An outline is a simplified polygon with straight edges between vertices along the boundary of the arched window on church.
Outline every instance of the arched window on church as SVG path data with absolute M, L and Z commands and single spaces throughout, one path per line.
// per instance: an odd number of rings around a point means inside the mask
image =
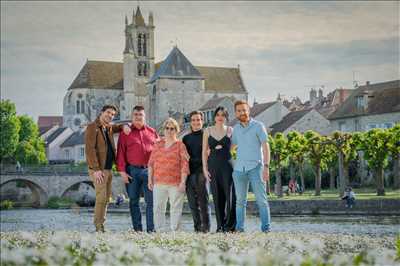
M 85 101 L 83 100 L 81 100 L 81 113 L 85 113 Z
M 76 113 L 78 113 L 76 114 L 85 113 L 85 101 L 83 100 L 79 100 L 79 98 L 76 102 Z
M 79 114 L 80 112 L 80 100 L 77 100 L 76 103 L 76 113 Z
M 147 45 L 146 34 L 142 33 L 138 33 L 137 35 L 137 39 L 138 55 L 141 56 L 146 56 L 147 54 Z
M 147 76 L 147 64 L 145 61 L 143 64 L 143 76 Z
M 141 62 L 138 62 L 137 68 L 138 76 L 141 76 L 142 74 L 142 66 Z
M 143 34 L 143 50 L 142 48 L 143 52 L 143 56 L 147 56 L 147 34 Z
M 138 33 L 137 35 L 137 39 L 138 55 L 140 56 L 142 55 L 142 51 L 141 40 L 141 33 Z

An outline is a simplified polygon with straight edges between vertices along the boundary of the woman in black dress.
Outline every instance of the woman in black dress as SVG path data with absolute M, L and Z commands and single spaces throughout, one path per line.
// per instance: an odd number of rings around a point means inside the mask
M 236 221 L 235 204 L 236 200 L 234 191 L 232 175 L 233 169 L 230 161 L 231 157 L 230 151 L 231 143 L 232 128 L 225 125 L 228 118 L 228 113 L 226 109 L 220 106 L 215 110 L 214 115 L 215 125 L 204 130 L 203 137 L 202 157 L 203 165 L 203 174 L 210 183 L 215 208 L 215 212 L 217 223 L 217 232 L 233 232 L 235 229 Z

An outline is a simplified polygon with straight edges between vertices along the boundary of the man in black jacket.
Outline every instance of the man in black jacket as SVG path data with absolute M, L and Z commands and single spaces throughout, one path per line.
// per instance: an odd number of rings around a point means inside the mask
M 187 179 L 186 184 L 186 192 L 194 223 L 194 230 L 197 232 L 210 232 L 210 217 L 208 204 L 209 198 L 206 184 L 206 180 L 202 172 L 202 147 L 203 129 L 202 131 L 203 123 L 203 114 L 199 111 L 194 111 L 190 113 L 191 133 L 183 137 L 183 141 L 190 156 L 189 167 L 190 165 L 190 175 Z

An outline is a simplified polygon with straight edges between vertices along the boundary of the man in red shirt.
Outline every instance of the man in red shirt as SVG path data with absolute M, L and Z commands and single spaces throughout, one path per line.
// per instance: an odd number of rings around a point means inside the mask
M 142 231 L 141 213 L 139 205 L 140 195 L 143 190 L 146 206 L 146 226 L 147 232 L 154 232 L 153 211 L 153 193 L 147 188 L 148 178 L 148 162 L 155 143 L 158 138 L 156 130 L 146 125 L 145 120 L 145 112 L 143 106 L 135 106 L 133 109 L 131 131 L 129 135 L 120 134 L 118 141 L 117 158 L 117 168 L 125 184 L 129 200 L 130 212 L 132 220 L 133 228 L 136 231 Z

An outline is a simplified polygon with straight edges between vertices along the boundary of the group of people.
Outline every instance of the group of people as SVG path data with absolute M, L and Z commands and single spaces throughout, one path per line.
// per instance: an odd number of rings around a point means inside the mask
M 103 107 L 98 118 L 87 126 L 85 137 L 86 155 L 89 173 L 95 187 L 96 195 L 94 221 L 97 232 L 104 232 L 104 225 L 107 207 L 111 195 L 112 169 L 114 161 L 126 187 L 133 228 L 136 231 L 143 231 L 141 212 L 139 203 L 141 194 L 143 194 L 146 207 L 146 232 L 176 231 L 180 229 L 183 205 L 186 192 L 188 202 L 193 218 L 195 232 L 210 232 L 209 188 L 210 188 L 215 209 L 217 232 L 244 232 L 247 198 L 250 183 L 255 196 L 260 215 L 262 232 L 270 232 L 270 214 L 266 190 L 266 182 L 269 178 L 269 170 L 270 154 L 267 140 L 268 136 L 264 125 L 250 117 L 250 109 L 248 103 L 242 100 L 235 102 L 235 115 L 239 122 L 232 128 L 227 125 L 228 113 L 224 107 L 218 107 L 214 112 L 215 125 L 203 129 L 203 112 L 196 111 L 190 112 L 190 122 L 191 132 L 179 140 L 180 127 L 176 120 L 169 118 L 163 123 L 163 137 L 158 136 L 157 131 L 146 124 L 145 111 L 142 106 L 134 106 L 132 114 L 132 124 L 116 125 L 111 123 L 117 111 L 116 106 L 108 105 Z M 170 229 L 166 228 L 165 215 L 168 200 L 170 207 Z M 113 133 L 120 133 L 116 151 L 113 137 Z M 234 163 L 231 155 L 236 152 Z

